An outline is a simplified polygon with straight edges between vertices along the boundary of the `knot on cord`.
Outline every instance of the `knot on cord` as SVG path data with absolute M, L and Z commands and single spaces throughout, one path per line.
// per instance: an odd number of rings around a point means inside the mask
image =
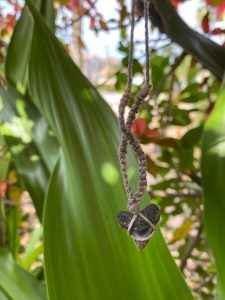
M 134 215 L 138 215 L 140 212 L 139 202 L 131 201 L 131 203 L 129 205 L 129 211 Z

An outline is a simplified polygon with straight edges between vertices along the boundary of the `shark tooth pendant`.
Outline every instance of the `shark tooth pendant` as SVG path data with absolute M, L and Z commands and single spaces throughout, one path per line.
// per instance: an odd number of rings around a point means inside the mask
M 146 208 L 142 210 L 140 215 L 138 215 L 128 233 L 131 236 L 135 243 L 139 251 L 143 250 L 146 245 L 151 238 L 154 232 L 156 226 L 160 219 L 160 214 L 158 206 L 154 204 L 149 204 Z M 122 211 L 117 214 L 117 218 L 119 223 L 121 227 L 128 230 L 130 224 L 134 216 L 133 214 L 129 212 Z

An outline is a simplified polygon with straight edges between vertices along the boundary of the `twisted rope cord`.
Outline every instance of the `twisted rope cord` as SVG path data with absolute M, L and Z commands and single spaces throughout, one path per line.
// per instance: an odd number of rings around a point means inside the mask
M 124 186 L 128 197 L 128 206 L 129 210 L 134 216 L 128 228 L 128 232 L 129 232 L 138 215 L 140 214 L 140 208 L 139 204 L 142 196 L 147 186 L 146 173 L 146 162 L 145 155 L 140 146 L 138 142 L 132 134 L 131 129 L 135 116 L 139 109 L 143 101 L 149 93 L 150 89 L 150 82 L 149 63 L 150 59 L 149 57 L 148 24 L 148 0 L 144 0 L 145 33 L 145 47 L 146 63 L 145 67 L 146 71 L 145 77 L 145 84 L 144 86 L 135 97 L 135 101 L 130 110 L 126 122 L 124 117 L 125 109 L 128 104 L 129 100 L 131 96 L 132 80 L 133 53 L 134 49 L 134 37 L 135 15 L 135 0 L 132 0 L 131 21 L 130 47 L 129 51 L 128 72 L 128 85 L 126 90 L 124 94 L 121 99 L 119 107 L 119 119 L 120 127 L 122 134 L 122 139 L 120 147 L 120 159 L 121 171 L 123 179 Z M 127 165 L 126 158 L 128 142 L 135 154 L 138 164 L 139 174 L 138 187 L 136 193 L 133 195 L 131 188 L 129 184 L 127 172 Z M 150 221 L 148 223 L 152 225 Z

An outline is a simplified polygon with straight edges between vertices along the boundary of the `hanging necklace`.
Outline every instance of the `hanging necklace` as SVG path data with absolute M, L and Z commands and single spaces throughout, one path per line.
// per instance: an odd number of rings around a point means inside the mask
M 137 94 L 128 114 L 127 120 L 125 120 L 125 110 L 131 97 L 131 92 L 133 79 L 132 72 L 133 61 L 134 43 L 135 12 L 136 0 L 132 0 L 131 19 L 131 28 L 129 53 L 128 70 L 128 84 L 125 92 L 120 101 L 119 110 L 119 122 L 122 135 L 122 139 L 120 147 L 120 160 L 121 172 L 125 189 L 127 195 L 129 212 L 119 212 L 117 216 L 120 225 L 127 230 L 128 234 L 132 237 L 136 244 L 138 250 L 142 250 L 147 244 L 156 228 L 156 224 L 159 222 L 160 216 L 158 206 L 151 204 L 141 211 L 140 208 L 140 200 L 147 187 L 146 170 L 146 160 L 145 155 L 140 145 L 131 132 L 131 129 L 135 116 L 144 100 L 148 96 L 151 87 L 150 82 L 150 64 L 148 30 L 148 0 L 144 0 L 145 37 L 145 54 L 146 58 L 145 67 L 145 84 Z M 139 173 L 138 187 L 135 193 L 132 192 L 128 179 L 126 156 L 128 143 L 131 147 L 137 160 Z

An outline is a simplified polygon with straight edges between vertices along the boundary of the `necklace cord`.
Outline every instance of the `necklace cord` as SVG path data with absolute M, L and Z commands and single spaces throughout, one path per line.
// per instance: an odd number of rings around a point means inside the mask
M 131 97 L 131 93 L 133 78 L 132 69 L 133 65 L 134 47 L 134 36 L 135 18 L 135 14 L 136 0 L 132 0 L 131 17 L 130 47 L 129 49 L 128 72 L 128 81 L 127 88 L 120 101 L 119 110 L 119 121 L 120 127 L 122 134 L 122 139 L 120 147 L 120 152 L 119 156 L 120 160 L 121 172 L 125 189 L 127 194 L 128 200 L 128 207 L 130 212 L 136 216 L 140 215 L 140 201 L 142 196 L 145 191 L 147 186 L 146 171 L 147 168 L 145 155 L 139 143 L 136 139 L 131 132 L 131 128 L 135 119 L 135 116 L 144 100 L 149 93 L 150 89 L 150 62 L 149 49 L 148 26 L 148 0 L 144 0 L 144 8 L 145 30 L 145 54 L 146 58 L 145 65 L 145 84 L 141 89 L 136 96 L 128 114 L 127 120 L 125 122 L 125 110 Z M 138 171 L 139 173 L 138 186 L 137 190 L 134 195 L 129 184 L 127 169 L 127 163 L 126 158 L 128 142 L 135 154 L 138 164 Z M 130 228 L 133 226 L 131 224 Z

